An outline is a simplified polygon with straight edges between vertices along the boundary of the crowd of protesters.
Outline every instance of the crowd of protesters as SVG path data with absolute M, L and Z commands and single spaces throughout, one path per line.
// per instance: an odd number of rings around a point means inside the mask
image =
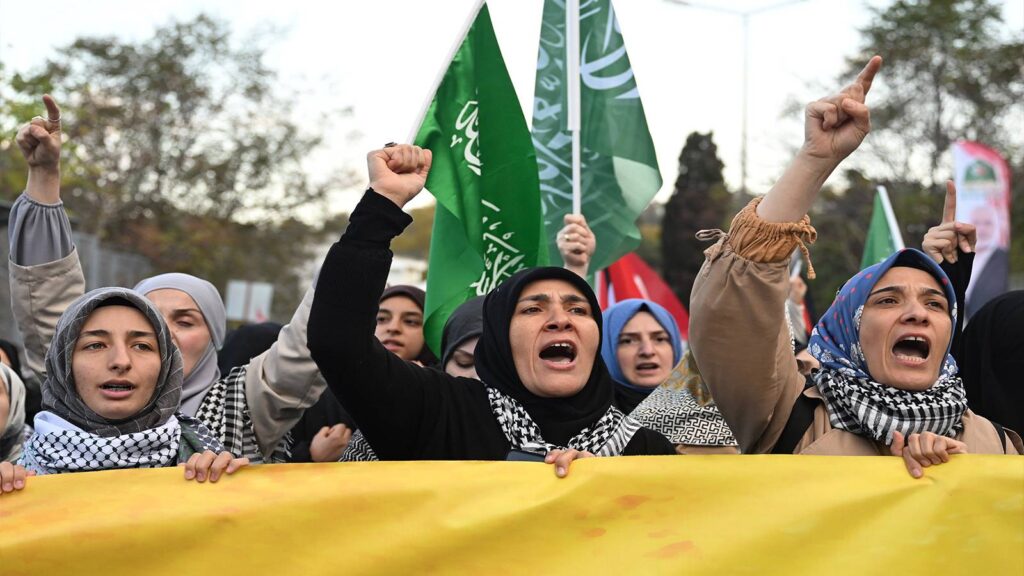
M 802 252 L 809 280 L 815 277 L 808 247 L 818 236 L 807 215 L 824 181 L 871 131 L 867 96 L 882 59 L 875 56 L 851 84 L 805 108 L 805 141 L 773 189 L 738 212 L 728 231 L 702 231 L 711 244 L 691 295 L 688 343 L 670 313 L 656 302 L 631 298 L 602 310 L 585 277 L 596 240 L 582 216 L 568 216 L 556 240 L 565 266 L 521 269 L 488 294 L 467 301 L 448 318 L 440 350 L 431 351 L 424 338 L 424 292 L 413 286 L 386 286 L 392 255 L 389 245 L 412 221 L 403 208 L 423 189 L 432 161 L 430 150 L 392 143 L 367 155 L 369 186 L 288 325 L 249 326 L 226 335 L 225 306 L 216 288 L 204 279 L 176 272 L 144 279 L 133 288 L 101 288 L 88 293 L 60 195 L 61 117 L 54 98 L 43 96 L 46 113 L 21 128 L 16 140 L 30 168 L 25 191 L 12 208 L 9 228 L 12 307 L 25 345 L 23 356 L 4 340 L 0 347 L 0 494 L 23 490 L 30 475 L 184 465 L 184 479 L 213 482 L 250 464 L 368 460 L 533 460 L 547 462 L 561 478 L 579 457 L 770 453 L 899 457 L 914 478 L 960 453 L 1021 454 L 1024 419 L 1020 382 L 1024 369 L 1024 292 L 1008 292 L 974 313 L 965 327 L 962 314 L 977 240 L 973 226 L 955 220 L 956 189 L 949 183 L 942 223 L 928 231 L 920 249 L 904 249 L 850 277 L 816 325 L 789 297 L 807 287 L 789 274 L 792 253 Z

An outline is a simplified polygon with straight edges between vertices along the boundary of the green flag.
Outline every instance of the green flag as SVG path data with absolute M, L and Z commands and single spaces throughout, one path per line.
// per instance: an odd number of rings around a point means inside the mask
M 582 211 L 597 238 L 597 249 L 590 266 L 591 272 L 606 267 L 641 243 L 635 221 L 660 188 L 662 181 L 637 86 L 610 0 L 595 0 L 580 8 L 579 36 L 580 42 L 581 200 Z M 555 234 L 563 225 L 563 217 L 572 210 L 572 135 L 567 131 L 566 58 L 566 14 L 564 1 L 545 0 L 537 68 L 533 118 L 533 141 L 537 151 L 546 231 L 552 261 L 560 261 Z
M 433 151 L 433 164 L 425 186 L 437 200 L 431 243 L 427 282 L 425 336 L 429 347 L 440 356 L 442 328 L 454 309 L 473 296 L 486 294 L 511 274 L 525 267 L 547 264 L 548 258 L 543 242 L 536 157 L 528 128 L 498 45 L 486 4 L 482 4 L 440 83 L 415 138 L 415 144 Z
M 883 186 L 879 186 L 875 197 L 870 225 L 867 233 L 861 265 L 861 269 L 874 264 L 881 262 L 898 250 L 904 248 L 903 240 L 888 198 L 887 191 Z

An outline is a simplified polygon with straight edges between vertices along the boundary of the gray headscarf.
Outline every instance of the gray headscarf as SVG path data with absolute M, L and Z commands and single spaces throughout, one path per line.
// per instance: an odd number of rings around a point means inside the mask
M 161 426 L 177 411 L 181 396 L 182 378 L 182 362 L 180 354 L 160 313 L 144 298 L 134 291 L 123 288 L 100 288 L 77 298 L 64 312 L 58 321 L 55 335 L 47 352 L 45 360 L 47 375 L 42 387 L 42 408 L 95 435 L 109 437 L 134 433 Z M 77 393 L 72 368 L 73 354 L 81 329 L 93 311 L 111 299 L 123 300 L 143 313 L 156 332 L 161 364 L 153 396 L 143 409 L 131 417 L 121 420 L 109 420 L 90 409 Z
M 24 436 L 25 400 L 26 392 L 24 384 L 12 368 L 0 363 L 0 370 L 3 374 L 0 380 L 0 386 L 6 385 L 6 394 L 9 399 L 9 407 L 6 424 L 0 431 L 0 461 L 15 462 L 21 453 Z
M 143 280 L 134 287 L 135 292 L 144 295 L 158 289 L 174 289 L 184 292 L 194 300 L 203 316 L 211 336 L 211 343 L 203 356 L 184 380 L 182 391 L 180 412 L 194 417 L 208 390 L 220 377 L 217 356 L 217 352 L 223 344 L 226 331 L 226 309 L 220 294 L 210 282 L 188 274 L 180 273 L 166 273 Z

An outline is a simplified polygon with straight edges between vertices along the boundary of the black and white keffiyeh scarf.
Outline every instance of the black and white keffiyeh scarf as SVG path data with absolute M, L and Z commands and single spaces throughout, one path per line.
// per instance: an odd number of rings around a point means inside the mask
M 229 374 L 216 381 L 206 392 L 196 414 L 196 418 L 206 424 L 214 435 L 228 451 L 237 456 L 249 458 L 252 464 L 269 462 L 264 457 L 257 438 L 245 394 L 247 365 L 234 368 Z M 279 441 L 269 459 L 271 463 L 289 462 L 292 439 L 290 431 Z
M 932 432 L 936 434 L 954 437 L 962 431 L 962 417 L 967 407 L 965 390 L 959 378 L 954 375 L 944 376 L 929 389 L 917 392 L 908 391 L 881 384 L 865 378 L 855 378 L 839 372 L 820 370 L 814 375 L 814 382 L 825 399 L 831 426 L 889 444 L 893 441 L 893 432 L 898 431 L 905 436 L 913 433 Z
M 349 443 L 339 459 L 338 462 L 373 461 L 378 461 L 379 459 L 364 435 L 361 430 L 356 430 L 351 437 Z
M 141 431 L 110 437 L 89 433 L 52 412 L 39 412 L 35 419 L 35 431 L 26 444 L 19 463 L 39 475 L 117 469 L 170 467 L 186 461 L 192 454 L 209 450 L 219 453 L 223 451 L 223 447 L 203 424 L 196 419 L 179 414 L 171 417 L 162 425 Z
M 907 391 L 876 382 L 870 375 L 860 341 L 861 318 L 869 293 L 881 277 L 893 266 L 907 266 L 923 270 L 931 274 L 941 285 L 948 301 L 953 327 L 957 312 L 956 297 L 947 276 L 930 257 L 915 249 L 903 249 L 880 263 L 864 269 L 848 281 L 839 292 L 834 302 L 813 330 L 808 345 L 810 352 L 821 364 L 821 369 L 814 373 L 813 380 L 824 398 L 832 427 L 891 444 L 895 430 L 905 435 L 927 432 L 954 437 L 963 430 L 962 418 L 967 408 L 966 390 L 957 374 L 957 367 L 947 344 L 946 355 L 937 380 L 930 388 L 920 391 Z
M 569 448 L 592 453 L 597 456 L 619 456 L 641 426 L 639 422 L 624 414 L 611 404 L 604 414 L 592 425 L 581 430 L 563 445 L 548 442 L 542 437 L 540 429 L 523 406 L 519 402 L 495 389 L 487 387 L 488 397 L 491 409 L 500 428 L 513 449 L 543 454 L 553 450 L 563 450 Z
M 543 439 L 539 428 L 522 405 L 514 399 L 493 388 L 487 387 L 488 400 L 495 419 L 512 448 L 543 455 L 552 450 L 571 448 L 592 453 L 598 456 L 619 456 L 640 427 L 640 423 L 611 405 L 601 418 L 591 426 L 584 429 L 570 439 L 565 446 L 548 442 Z M 379 459 L 361 431 L 355 431 L 339 462 L 363 461 L 375 461 Z

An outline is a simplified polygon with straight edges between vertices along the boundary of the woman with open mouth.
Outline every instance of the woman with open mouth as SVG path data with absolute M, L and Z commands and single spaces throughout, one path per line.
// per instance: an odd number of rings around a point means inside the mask
M 664 435 L 673 443 L 680 454 L 737 454 L 735 439 L 713 402 L 700 400 L 687 388 L 700 376 L 688 351 L 684 352 L 683 341 L 674 317 L 663 307 L 655 302 L 642 299 L 627 299 L 610 306 L 604 313 L 605 332 L 602 344 L 602 356 L 616 385 L 616 406 L 642 424 Z
M 901 455 L 911 476 L 922 477 L 924 468 L 946 462 L 952 453 L 1019 453 L 1024 449 L 1018 436 L 969 411 L 965 391 L 949 349 L 957 311 L 955 294 L 945 273 L 933 259 L 918 250 L 906 249 L 857 273 L 842 288 L 811 334 L 808 348 L 822 366 L 809 377 L 801 375 L 794 360 L 790 335 L 784 317 L 790 254 L 817 236 L 806 215 L 823 183 L 843 159 L 858 147 L 870 129 L 870 112 L 863 102 L 882 61 L 875 55 L 853 83 L 838 94 L 807 105 L 805 116 L 805 142 L 794 160 L 765 198 L 756 198 L 735 217 L 729 230 L 706 253 L 706 260 L 692 291 L 690 346 L 717 403 L 745 453 L 791 453 L 829 455 Z
M 0 493 L 23 489 L 28 475 L 117 469 L 169 467 L 184 464 L 185 480 L 216 482 L 224 474 L 231 474 L 249 463 L 247 458 L 234 458 L 199 420 L 180 413 L 183 373 L 181 356 L 159 311 L 136 292 L 121 288 L 100 288 L 76 299 L 59 318 L 46 358 L 47 375 L 42 387 L 42 411 L 36 415 L 34 432 L 25 444 L 19 464 L 0 463 Z
M 503 460 L 513 451 L 527 452 L 554 464 L 559 477 L 566 474 L 571 460 L 584 455 L 673 454 L 675 449 L 662 435 L 641 426 L 613 406 L 614 385 L 600 357 L 601 317 L 598 302 L 590 287 L 577 274 L 561 268 L 536 268 L 519 271 L 485 297 L 483 331 L 474 353 L 478 379 L 459 378 L 404 361 L 384 347 L 374 335 L 375 313 L 391 261 L 390 243 L 411 221 L 402 209 L 423 187 L 430 167 L 431 153 L 411 145 L 391 146 L 368 153 L 370 187 L 350 217 L 348 229 L 330 251 L 321 270 L 308 329 L 310 351 L 334 393 L 356 421 L 381 460 L 448 459 Z
M 682 340 L 676 321 L 668 311 L 655 302 L 641 299 L 627 299 L 613 305 L 604 311 L 605 330 L 602 345 L 602 357 L 616 385 L 616 405 L 625 412 L 630 413 L 653 391 L 671 375 L 673 369 L 680 361 L 683 353 Z

